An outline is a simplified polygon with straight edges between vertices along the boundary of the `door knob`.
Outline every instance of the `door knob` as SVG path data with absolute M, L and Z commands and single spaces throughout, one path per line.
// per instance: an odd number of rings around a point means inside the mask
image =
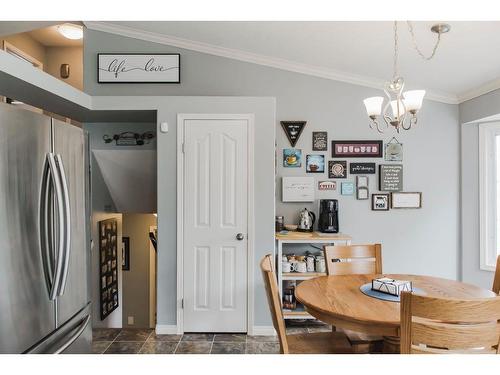
M 239 233 L 236 235 L 236 239 L 240 241 L 244 239 L 244 237 L 243 233 Z

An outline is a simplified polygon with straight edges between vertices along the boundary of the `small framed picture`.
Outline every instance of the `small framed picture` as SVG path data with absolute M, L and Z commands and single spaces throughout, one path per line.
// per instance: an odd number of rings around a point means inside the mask
M 341 185 L 341 195 L 353 195 L 354 193 L 354 183 L 352 182 L 342 182 Z
M 332 160 L 328 162 L 328 166 L 329 178 L 347 178 L 347 162 L 345 161 L 332 161 Z
M 323 191 L 332 191 L 336 190 L 336 182 L 334 181 L 319 181 L 318 184 L 318 190 Z
M 326 131 L 322 131 L 318 132 L 312 132 L 312 150 L 315 151 L 327 151 L 328 148 L 327 133 Z
M 368 200 L 369 198 L 369 189 L 366 187 L 358 187 L 357 190 L 356 198 L 359 200 Z
M 368 176 L 356 176 L 356 183 L 358 188 L 368 188 L 368 185 L 369 181 Z
M 130 238 L 128 237 L 122 237 L 122 270 L 130 271 Z
M 325 169 L 325 156 L 323 155 L 306 155 L 306 173 L 324 173 Z
M 301 167 L 302 163 L 302 151 L 299 149 L 283 149 L 283 166 L 286 167 Z
M 396 209 L 418 209 L 422 207 L 422 192 L 393 192 L 391 195 L 391 208 Z
M 380 193 L 376 194 L 372 194 L 372 207 L 371 207 L 373 211 L 387 211 L 389 210 L 390 202 L 390 195 L 386 193 Z

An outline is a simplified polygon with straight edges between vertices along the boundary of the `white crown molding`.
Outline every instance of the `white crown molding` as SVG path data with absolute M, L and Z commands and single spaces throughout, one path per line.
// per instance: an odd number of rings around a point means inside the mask
M 89 29 L 123 36 L 194 51 L 260 65 L 308 75 L 372 88 L 381 89 L 384 85 L 385 81 L 383 79 L 373 78 L 317 66 L 295 62 L 279 58 L 233 49 L 218 46 L 210 44 L 157 33 L 150 32 L 124 26 L 104 22 L 86 21 L 83 23 Z M 426 99 L 449 104 L 458 104 L 458 100 L 455 95 L 433 91 L 427 91 Z
M 493 91 L 500 89 L 500 78 L 495 80 L 488 82 L 485 84 L 463 93 L 458 96 L 458 102 L 461 103 L 475 98 Z

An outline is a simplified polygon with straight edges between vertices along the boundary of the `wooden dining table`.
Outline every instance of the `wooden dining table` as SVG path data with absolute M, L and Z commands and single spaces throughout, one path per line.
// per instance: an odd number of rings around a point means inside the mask
M 384 337 L 384 353 L 400 353 L 400 303 L 378 299 L 364 294 L 359 288 L 363 285 L 369 283 L 374 279 L 382 276 L 395 279 L 411 281 L 414 288 L 417 288 L 426 295 L 437 297 L 466 299 L 495 297 L 494 292 L 472 285 L 457 281 L 434 277 L 400 274 L 391 274 L 387 275 L 355 275 L 323 276 L 301 282 L 297 287 L 295 293 L 297 301 L 303 304 L 308 312 L 317 319 L 340 328 Z

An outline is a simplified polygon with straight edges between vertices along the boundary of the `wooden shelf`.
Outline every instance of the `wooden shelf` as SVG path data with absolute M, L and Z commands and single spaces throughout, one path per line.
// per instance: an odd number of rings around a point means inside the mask
M 285 280 L 305 280 L 313 278 L 322 276 L 326 276 L 326 273 L 311 272 L 303 273 L 299 273 L 295 272 L 285 273 L 286 272 L 282 273 L 282 279 Z
M 290 231 L 285 233 L 276 233 L 275 236 L 276 240 L 285 241 L 316 241 L 314 242 L 322 241 L 326 243 L 338 241 L 350 241 L 352 237 L 341 233 L 333 234 L 326 234 L 318 232 L 304 232 Z
M 290 310 L 284 309 L 283 312 L 284 319 L 315 319 L 315 318 L 304 310 L 300 309 L 296 310 Z

